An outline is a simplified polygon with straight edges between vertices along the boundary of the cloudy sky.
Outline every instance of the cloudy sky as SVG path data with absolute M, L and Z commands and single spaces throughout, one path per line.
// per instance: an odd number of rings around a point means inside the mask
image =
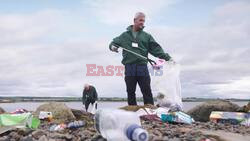
M 181 66 L 181 73 L 180 77 L 181 81 L 183 97 L 224 98 L 250 98 L 250 19 L 249 15 L 250 11 L 250 0 L 214 0 L 210 1 L 190 0 L 116 0 L 77 0 L 73 1 L 67 0 L 0 0 L 0 96 L 81 96 L 84 83 L 91 83 L 96 87 L 100 97 L 126 97 L 125 83 L 123 76 L 86 76 L 87 71 L 86 64 L 94 64 L 105 67 L 109 65 L 121 66 L 121 54 L 117 54 L 109 51 L 108 46 L 109 42 L 124 31 L 128 25 L 132 24 L 134 14 L 139 11 L 145 12 L 146 16 L 145 31 L 151 33 L 156 40 L 162 45 L 163 49 L 171 55 Z M 136 95 L 141 96 L 139 87 Z

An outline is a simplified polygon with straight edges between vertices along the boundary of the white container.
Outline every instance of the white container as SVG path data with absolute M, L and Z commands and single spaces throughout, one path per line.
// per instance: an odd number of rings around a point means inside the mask
M 39 115 L 39 119 L 44 119 L 52 117 L 52 112 L 42 111 L 40 111 Z
M 98 110 L 95 115 L 95 127 L 98 132 L 105 138 L 109 141 L 127 141 L 131 140 L 136 141 L 147 141 L 148 139 L 148 134 L 146 130 L 142 129 L 140 121 L 140 119 L 137 115 L 137 114 L 133 112 L 129 112 L 121 110 L 113 109 L 104 109 L 102 110 Z

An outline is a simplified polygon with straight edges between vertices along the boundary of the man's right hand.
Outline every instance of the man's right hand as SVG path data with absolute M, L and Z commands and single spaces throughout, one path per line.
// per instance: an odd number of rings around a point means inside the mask
M 113 45 L 111 47 L 111 51 L 119 53 L 118 52 L 118 47 L 117 47 Z

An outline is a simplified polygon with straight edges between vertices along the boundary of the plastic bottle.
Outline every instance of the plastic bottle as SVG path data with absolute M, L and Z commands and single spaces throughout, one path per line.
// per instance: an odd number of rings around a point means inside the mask
M 55 128 L 58 126 L 55 124 L 51 126 L 50 126 L 49 130 L 51 131 L 55 131 Z
M 130 141 L 128 140 L 137 141 L 147 141 L 148 139 L 148 135 L 147 131 L 142 128 L 141 125 L 140 120 L 136 113 L 124 111 L 123 110 L 111 109 L 104 109 L 102 110 L 98 110 L 95 115 L 95 127 L 98 132 L 105 138 L 109 141 Z
M 85 126 L 85 122 L 80 120 L 81 121 L 77 121 L 71 122 L 67 125 L 67 128 L 73 129 L 71 128 L 77 128 Z
M 49 129 L 51 131 L 60 131 L 65 129 L 66 127 L 66 126 L 63 122 L 62 124 L 56 125 L 57 124 L 52 125 Z

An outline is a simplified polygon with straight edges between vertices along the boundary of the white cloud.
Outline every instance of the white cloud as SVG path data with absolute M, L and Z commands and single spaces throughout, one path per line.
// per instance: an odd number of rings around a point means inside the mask
M 107 1 L 103 0 L 84 0 L 83 3 L 85 7 L 89 7 L 92 14 L 93 12 L 97 19 L 104 23 L 114 25 L 120 24 L 124 24 L 125 23 L 126 25 L 133 22 L 132 20 L 135 13 L 140 11 L 145 13 L 147 17 L 152 17 L 153 15 L 162 14 L 160 11 L 166 8 L 170 5 L 175 3 L 178 1 L 170 0 L 159 0 L 155 1 L 147 0 L 125 0 L 127 1 L 121 0 L 111 0 Z
M 84 83 L 90 83 L 95 85 L 100 96 L 111 96 L 126 97 L 125 83 L 123 77 L 86 77 L 86 64 L 109 65 L 120 65 L 121 58 L 121 54 L 116 54 L 109 51 L 108 46 L 110 39 L 106 36 L 101 39 L 95 37 L 90 41 L 85 38 L 90 32 L 93 33 L 91 26 L 80 26 L 74 22 L 69 22 L 73 13 L 68 13 L 64 11 L 49 10 L 28 14 L 0 15 L 0 52 L 0 79 L 0 95 L 65 96 L 73 95 L 76 96 L 81 96 L 82 88 Z M 202 97 L 222 97 L 227 98 L 232 97 L 249 98 L 249 90 L 247 86 L 249 83 L 250 69 L 249 65 L 250 43 L 250 20 L 246 18 L 246 13 L 250 13 L 249 8 L 250 4 L 246 2 L 240 3 L 234 3 L 230 2 L 221 7 L 217 8 L 210 22 L 206 25 L 198 27 L 174 27 L 154 25 L 146 28 L 164 48 L 168 52 L 181 64 L 183 69 L 181 75 L 183 97 L 193 96 Z M 130 22 L 135 12 L 139 11 L 143 11 L 150 17 L 154 17 L 158 16 L 160 12 L 174 2 L 161 0 L 156 2 L 150 1 L 102 1 L 99 0 L 95 1 L 85 1 L 84 4 L 90 5 L 88 13 L 90 17 L 94 15 L 102 22 L 113 25 Z M 76 38 L 66 34 L 70 32 L 81 32 L 85 36 L 80 36 Z M 61 42 L 50 43 L 49 40 L 57 39 Z M 50 38 L 52 33 L 54 36 L 58 35 L 58 38 Z
M 58 25 L 62 19 L 62 11 L 54 10 L 45 10 L 36 13 L 30 14 L 10 14 L 0 15 L 0 33 L 1 31 L 0 40 L 0 44 L 5 45 L 18 43 L 19 44 L 25 42 L 33 42 L 42 37 L 53 31 L 55 31 L 59 29 L 57 27 Z
M 228 24 L 230 25 L 235 24 L 245 24 L 245 22 L 248 22 L 248 25 L 250 20 L 249 18 L 250 6 L 249 1 L 231 1 L 233 2 L 226 3 L 226 4 L 222 6 L 217 8 L 214 13 L 219 22 L 216 23 L 219 24 L 223 24 L 224 26 Z
M 98 88 L 97 91 L 103 95 L 100 96 L 125 96 L 119 92 L 123 86 L 123 78 L 115 76 L 113 77 L 104 77 L 100 76 L 86 77 L 86 64 L 94 64 L 106 67 L 108 65 L 120 65 L 120 55 L 112 53 L 108 50 L 108 44 L 104 40 L 99 40 L 94 44 L 91 42 L 86 41 L 78 42 L 63 42 L 59 44 L 52 45 L 44 44 L 34 44 L 24 48 L 12 47 L 16 49 L 14 50 L 6 48 L 1 49 L 5 55 L 0 58 L 4 63 L 1 63 L 1 71 L 0 69 L 1 78 L 0 82 L 10 82 L 1 84 L 1 95 L 11 95 L 52 96 L 81 96 L 82 90 L 84 83 L 90 83 L 94 85 Z M 121 87 L 114 87 L 120 83 Z M 106 46 L 102 45 L 106 44 Z
M 84 27 L 78 28 L 78 24 L 71 25 L 68 20 L 71 18 L 67 12 L 59 10 L 43 10 L 34 13 L 18 14 L 0 14 L 0 33 L 1 31 L 0 40 L 0 67 L 1 65 L 0 76 L 1 90 L 0 95 L 23 95 L 38 96 L 42 95 L 47 96 L 62 96 L 66 94 L 74 94 L 72 90 L 75 86 L 68 85 L 72 78 L 68 75 L 80 68 L 82 71 L 83 67 L 77 67 L 80 65 L 75 61 L 80 61 L 87 58 L 81 57 L 87 55 L 86 49 L 87 43 L 82 43 L 77 45 L 74 43 L 66 44 L 67 41 L 59 43 L 54 43 L 54 40 L 63 40 L 62 35 L 77 30 L 79 32 L 85 31 L 85 27 L 81 24 Z M 80 70 L 77 74 L 81 74 Z M 82 76 L 78 78 L 82 80 Z
M 199 97 L 206 97 L 210 94 L 214 97 L 221 97 L 225 98 L 232 97 L 237 98 L 240 94 L 240 98 L 249 98 L 249 91 L 245 91 L 245 86 L 249 84 L 247 79 L 238 84 L 238 80 L 250 76 L 250 69 L 249 65 L 250 61 L 248 55 L 250 52 L 249 48 L 250 44 L 250 36 L 249 32 L 250 22 L 249 18 L 246 18 L 246 13 L 250 13 L 250 2 L 232 2 L 217 8 L 213 18 L 209 24 L 197 27 L 179 27 L 155 26 L 148 29 L 160 43 L 166 51 L 168 51 L 176 60 L 182 64 L 182 69 L 183 95 L 185 97 L 193 96 L 195 95 Z M 232 85 L 237 84 L 238 89 L 228 89 L 228 91 L 218 91 L 217 85 L 229 87 Z M 206 84 L 216 84 L 216 85 L 208 85 Z M 238 96 L 234 94 L 238 92 Z M 231 11 L 235 12 L 233 15 Z M 231 93 L 228 92 L 231 90 Z
M 249 77 L 244 77 L 238 80 L 231 80 L 231 82 L 229 83 L 221 84 L 217 84 L 207 85 L 212 88 L 213 88 L 215 93 L 216 93 L 222 97 L 227 98 L 229 94 L 231 97 L 240 98 L 249 98 L 249 96 L 247 96 L 250 92 L 250 87 L 249 89 L 250 83 L 250 77 L 248 76 Z M 226 94 L 228 95 L 225 95 Z

